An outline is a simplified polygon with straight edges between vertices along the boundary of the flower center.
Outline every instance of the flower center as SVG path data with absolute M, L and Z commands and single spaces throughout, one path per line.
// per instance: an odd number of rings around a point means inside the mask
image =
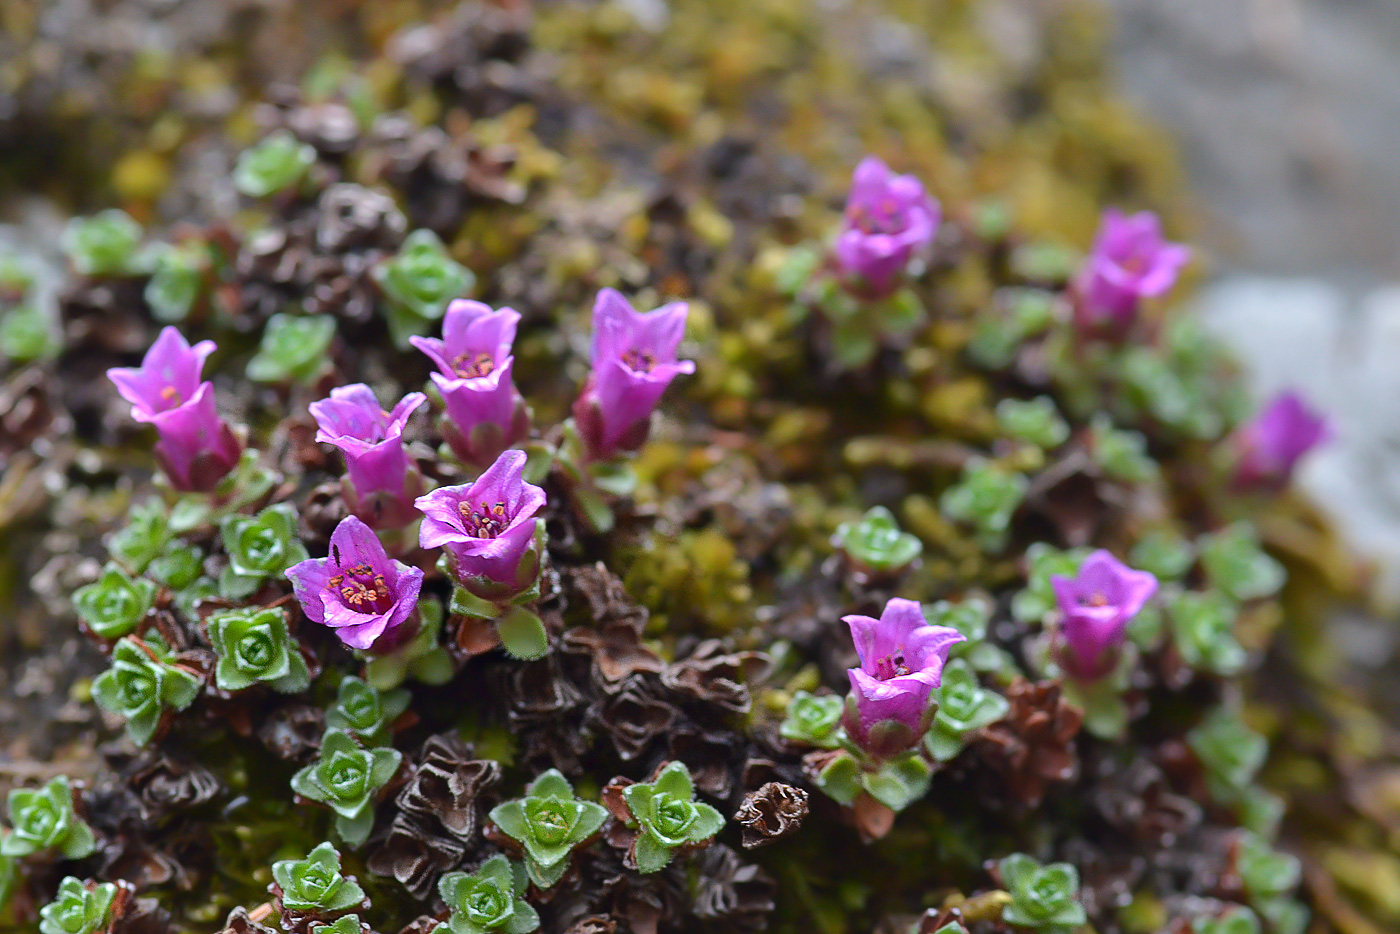
M 365 613 L 382 613 L 391 608 L 393 601 L 383 575 L 376 573 L 368 564 L 360 564 L 345 570 L 329 579 L 328 588 L 339 595 L 344 604 L 356 612 Z
M 848 208 L 847 218 L 851 226 L 867 234 L 894 234 L 900 232 L 904 225 L 897 206 L 893 201 L 886 199 L 873 208 L 866 205 L 854 205 Z
M 899 646 L 894 652 L 876 660 L 874 676 L 881 681 L 889 680 L 895 677 L 908 675 L 912 673 L 905 660 L 903 647 Z
M 502 501 L 490 506 L 484 502 L 479 504 L 479 509 L 466 502 L 461 502 L 457 508 L 463 522 L 465 530 L 475 538 L 484 539 L 495 539 L 507 528 L 506 507 Z
M 473 354 L 469 351 L 456 356 L 452 361 L 452 369 L 460 377 L 465 379 L 489 376 L 495 369 L 494 359 L 490 353 L 484 351 Z
M 1081 604 L 1094 607 L 1101 607 L 1109 605 L 1108 597 L 1102 591 L 1095 591 L 1081 599 Z
M 621 356 L 622 363 L 631 370 L 638 373 L 650 373 L 654 368 L 657 362 L 655 357 L 652 353 L 634 348 L 624 352 Z
M 167 385 L 161 389 L 159 395 L 161 400 L 169 407 L 175 407 L 181 404 L 182 400 L 180 392 L 173 385 Z

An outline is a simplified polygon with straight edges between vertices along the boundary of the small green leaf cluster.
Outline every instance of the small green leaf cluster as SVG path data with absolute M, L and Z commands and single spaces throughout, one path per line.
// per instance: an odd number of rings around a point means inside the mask
M 924 747 L 932 758 L 938 761 L 950 761 L 962 750 L 972 732 L 999 720 L 1007 714 L 1010 705 L 1006 698 L 995 691 L 982 687 L 971 667 L 965 660 L 953 659 L 943 668 L 941 685 L 936 693 L 938 708 L 931 727 L 924 739 Z
M 1268 744 L 1265 737 L 1246 726 L 1238 715 L 1222 707 L 1217 709 L 1187 734 L 1187 744 L 1204 768 L 1207 784 L 1213 798 L 1222 803 L 1236 802 L 1247 790 L 1268 756 Z
M 1267 597 L 1276 593 L 1285 581 L 1286 573 L 1279 563 L 1262 550 L 1256 530 L 1251 523 L 1242 521 L 1202 537 L 1198 544 L 1201 564 L 1210 583 L 1231 598 L 1243 602 Z
M 323 804 L 335 812 L 335 828 L 341 839 L 353 848 L 362 845 L 368 837 L 373 825 L 375 804 L 380 792 L 391 780 L 401 764 L 402 756 L 397 750 L 385 747 L 365 749 L 348 732 L 330 728 L 324 735 L 318 759 L 295 774 L 291 780 L 292 791 L 304 798 Z
M 300 183 L 316 160 L 316 153 L 313 147 L 300 141 L 288 131 L 282 130 L 270 135 L 259 143 L 241 153 L 234 169 L 233 184 L 239 192 L 249 197 L 262 198 L 290 189 Z
M 894 811 L 900 811 L 925 796 L 931 784 L 932 768 L 922 752 L 914 751 L 875 763 L 858 761 L 850 752 L 842 751 L 834 756 L 822 766 L 816 777 L 817 785 L 830 797 L 842 805 L 851 805 L 864 793 Z
M 271 317 L 265 325 L 257 352 L 249 362 L 247 372 L 249 378 L 259 382 L 310 385 L 330 370 L 331 364 L 329 349 L 336 332 L 335 319 L 328 315 L 309 316 L 280 313 Z
M 308 558 L 308 552 L 297 536 L 297 513 L 290 503 L 280 503 L 264 509 L 255 516 L 237 514 L 225 518 L 221 525 L 222 541 L 230 562 L 219 577 L 219 591 L 228 600 L 244 599 L 253 594 L 266 579 L 280 579 L 288 567 Z
M 453 260 L 439 238 L 431 230 L 419 229 L 408 235 L 397 255 L 372 269 L 373 279 L 389 301 L 389 323 L 394 342 L 400 346 L 406 346 L 408 337 L 426 333 L 432 323 L 442 318 L 450 301 L 463 296 L 472 288 L 475 280 L 470 270 Z
M 1308 911 L 1303 905 L 1291 897 L 1301 880 L 1301 863 L 1296 857 L 1276 850 L 1257 834 L 1246 831 L 1241 833 L 1236 853 L 1235 866 L 1250 904 L 1268 921 L 1270 930 L 1279 934 L 1301 934 L 1307 925 Z
M 366 746 L 387 745 L 390 727 L 408 707 L 411 697 L 407 689 L 395 689 L 382 692 L 372 685 L 354 676 L 346 676 L 340 682 L 335 703 L 327 710 L 325 723 L 328 728 L 342 730 L 352 735 Z
M 1066 862 L 1043 865 L 1026 854 L 1016 853 L 1001 859 L 998 864 L 999 874 L 1011 900 L 1003 909 L 1002 920 L 1010 924 L 1049 934 L 1064 934 L 1087 922 L 1086 911 L 1078 901 L 1079 879 L 1077 870 Z
M 1044 333 L 1055 322 L 1057 298 L 1053 293 L 1040 290 L 1023 288 L 1003 288 L 994 295 L 994 313 L 979 316 L 968 349 L 969 354 L 974 361 L 984 367 L 998 369 L 1009 365 L 1026 342 Z
M 17 788 L 10 791 L 6 800 L 11 831 L 0 839 L 0 855 L 7 857 L 20 857 L 44 851 L 55 851 L 65 859 L 81 859 L 96 850 L 96 837 L 91 829 L 75 811 L 73 790 L 68 777 L 59 775 L 39 788 Z
M 572 852 L 599 831 L 608 813 L 602 805 L 577 798 L 571 784 L 558 770 L 550 769 L 534 780 L 527 788 L 524 798 L 506 802 L 491 809 L 490 819 L 501 831 L 521 845 L 525 852 L 525 866 L 530 879 L 538 888 L 546 889 L 556 884 L 568 869 Z
M 779 728 L 780 735 L 787 739 L 821 748 L 832 749 L 841 745 L 844 732 L 841 726 L 841 717 L 844 706 L 843 698 L 838 695 L 814 695 L 806 691 L 797 691 L 788 704 L 785 718 Z
M 118 891 L 117 885 L 110 883 L 85 883 L 76 877 L 68 876 L 61 881 L 55 900 L 40 909 L 40 934 L 99 934 L 109 929 L 113 919 L 113 907 Z
M 996 552 L 1004 548 L 1011 519 L 1023 500 L 1029 483 L 1025 476 L 986 459 L 974 459 L 966 465 L 959 483 L 945 490 L 940 500 L 941 511 L 949 518 L 973 526 L 983 551 Z
M 523 865 L 511 863 L 505 856 L 498 855 L 489 859 L 472 873 L 456 872 L 445 874 L 439 882 L 439 892 L 450 913 L 449 920 L 435 928 L 439 934 L 526 934 L 539 929 L 540 921 L 537 912 L 523 898 L 528 883 L 527 872 Z
M 90 217 L 70 219 L 61 237 L 62 247 L 76 271 L 83 276 L 120 276 L 133 275 L 146 271 L 140 249 L 143 232 L 141 226 L 125 212 L 118 209 L 108 209 Z
M 922 544 L 916 536 L 902 531 L 892 513 L 886 508 L 878 506 L 868 510 L 859 521 L 843 523 L 838 527 L 833 538 L 833 545 L 845 555 L 858 570 L 877 575 L 894 575 L 911 565 L 922 554 Z
M 1047 396 L 1040 396 L 1029 400 L 1007 398 L 998 403 L 995 410 L 996 424 L 1001 431 L 1012 438 L 1039 447 L 1046 452 L 1059 447 L 1069 439 L 1070 426 L 1060 414 L 1053 400 Z
M 313 913 L 321 917 L 330 917 L 362 906 L 365 902 L 365 893 L 353 877 L 342 874 L 340 854 L 329 842 L 321 842 L 304 859 L 277 861 L 270 868 L 280 894 L 281 905 L 286 910 L 302 913 Z
M 695 791 L 689 771 L 683 762 L 673 761 L 666 765 L 657 775 L 653 782 L 632 784 L 623 789 L 623 796 L 633 820 L 628 823 L 638 831 L 633 853 L 639 871 L 643 873 L 657 872 L 669 864 L 680 848 L 702 845 L 712 839 L 724 825 L 724 818 L 717 810 L 707 804 L 695 800 Z
M 981 595 L 973 595 L 956 602 L 944 600 L 924 606 L 925 615 L 931 625 L 953 628 L 965 637 L 965 641 L 955 644 L 949 654 L 950 659 L 962 659 L 976 672 L 1011 676 L 1019 671 L 1016 664 L 1008 652 L 987 640 L 992 607 L 989 599 Z
M 243 690 L 257 683 L 264 683 L 280 693 L 295 693 L 306 689 L 310 683 L 310 673 L 296 642 L 290 634 L 285 611 L 279 608 L 251 608 L 223 611 L 211 615 L 206 622 L 208 635 L 218 659 L 215 671 L 215 682 L 220 689 L 227 691 Z
M 144 578 L 132 578 L 114 562 L 108 562 L 97 580 L 78 589 L 73 596 L 74 607 L 82 620 L 94 634 L 105 639 L 116 639 L 130 634 L 141 624 L 154 605 L 157 589 L 157 584 Z
M 1240 905 L 1232 905 L 1219 915 L 1196 918 L 1192 920 L 1191 929 L 1192 934 L 1260 934 L 1261 928 L 1258 916 L 1250 908 Z
M 1148 454 L 1146 437 L 1140 432 L 1116 428 L 1109 417 L 1102 413 L 1097 413 L 1091 422 L 1089 437 L 1089 450 L 1094 462 L 1109 478 L 1126 483 L 1147 483 L 1157 478 L 1160 471 L 1159 464 Z
M 159 638 L 153 636 L 143 641 L 127 635 L 118 641 L 112 653 L 111 666 L 93 682 L 93 696 L 99 706 L 125 719 L 127 734 L 135 744 L 144 745 L 156 734 L 167 711 L 183 710 L 192 704 L 202 684 L 199 676 L 175 663 L 173 656 Z
M 154 263 L 152 273 L 144 291 L 144 297 L 156 320 L 166 323 L 175 323 L 185 320 L 199 300 L 210 263 L 209 247 L 201 241 L 191 241 L 178 245 L 169 245 L 154 252 Z

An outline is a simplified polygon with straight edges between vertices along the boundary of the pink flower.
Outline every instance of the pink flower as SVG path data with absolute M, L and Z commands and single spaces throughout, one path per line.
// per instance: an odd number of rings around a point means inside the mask
M 131 414 L 135 420 L 155 425 L 160 438 L 154 452 L 174 488 L 184 491 L 209 492 L 239 461 L 242 447 L 227 424 L 220 419 L 216 409 L 212 384 L 201 380 L 202 363 L 217 347 L 212 341 L 201 341 L 192 348 L 175 327 L 164 328 L 137 368 L 114 368 L 106 371 L 121 396 L 132 404 Z
M 650 418 L 666 388 L 677 375 L 694 373 L 694 362 L 677 359 L 677 349 L 683 337 L 689 308 L 685 302 L 672 302 L 648 313 L 638 313 L 618 291 L 606 288 L 600 291 L 595 302 L 593 320 L 592 375 L 572 411 L 591 460 L 604 460 L 641 446 L 647 435 Z
M 349 483 L 347 499 L 353 512 L 377 528 L 400 528 L 417 516 L 411 504 L 422 488 L 421 478 L 404 449 L 402 434 L 410 416 L 427 398 L 421 393 L 409 393 L 389 413 L 383 410 L 371 389 L 362 383 L 332 389 L 329 398 L 312 403 L 309 408 L 318 425 L 317 441 L 332 444 L 342 451 L 345 459 Z
M 1279 489 L 1288 482 L 1297 464 L 1308 452 L 1330 439 L 1332 430 L 1327 419 L 1310 408 L 1298 394 L 1290 391 L 1279 394 L 1249 423 L 1239 429 L 1233 439 L 1238 452 L 1235 480 L 1239 486 Z
M 835 256 L 842 271 L 857 292 L 880 298 L 893 290 L 915 253 L 932 243 L 940 222 L 939 204 L 927 195 L 921 182 L 912 175 L 896 175 L 878 158 L 868 155 L 855 169 L 846 207 L 843 226 L 836 243 Z
M 308 619 L 333 629 L 338 638 L 349 647 L 383 654 L 404 643 L 416 633 L 417 603 L 424 575 L 421 570 L 390 559 L 375 533 L 362 520 L 350 515 L 341 521 L 330 538 L 330 557 L 304 560 L 286 570 L 296 597 Z
M 1158 589 L 1158 581 L 1152 573 L 1128 568 L 1107 551 L 1099 549 L 1086 558 L 1076 578 L 1052 575 L 1050 581 L 1062 614 L 1060 663 L 1071 676 L 1082 681 L 1097 680 L 1113 670 L 1128 624 Z
M 424 548 L 444 548 L 456 579 L 479 596 L 507 597 L 528 589 L 539 572 L 539 554 L 528 561 L 536 531 L 536 516 L 546 502 L 544 490 L 522 479 L 526 456 L 522 451 L 512 450 L 504 452 L 473 484 L 442 487 L 416 500 L 415 505 L 425 515 L 420 530 L 420 545 Z
M 1188 247 L 1165 241 L 1157 214 L 1145 211 L 1127 217 L 1115 208 L 1105 211 L 1090 254 L 1075 281 L 1075 318 L 1083 330 L 1121 334 L 1134 322 L 1141 299 L 1163 295 L 1171 289 L 1191 255 Z
M 469 464 L 488 463 L 507 447 L 525 437 L 529 430 L 528 413 L 514 386 L 512 345 L 520 315 L 509 307 L 495 310 L 480 302 L 460 299 L 450 302 L 444 318 L 443 339 L 411 337 L 410 342 L 432 359 L 439 369 L 430 376 L 442 396 L 447 415 L 446 440 L 460 458 Z
M 889 600 L 879 620 L 857 614 L 842 618 L 849 626 L 861 666 L 847 671 L 851 687 L 843 722 L 849 736 L 862 749 L 876 758 L 886 758 L 913 746 L 926 731 L 933 713 L 929 702 L 933 690 L 940 686 L 942 670 L 952 646 L 966 639 L 954 629 L 929 625 L 918 602 L 899 598 Z

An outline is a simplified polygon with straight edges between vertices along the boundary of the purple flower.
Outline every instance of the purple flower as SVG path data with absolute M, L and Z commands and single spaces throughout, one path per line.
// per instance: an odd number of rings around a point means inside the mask
M 417 516 L 411 502 L 421 490 L 421 477 L 410 462 L 402 441 L 402 433 L 410 416 L 426 399 L 422 393 L 409 393 L 389 413 L 383 410 L 372 390 L 363 383 L 332 389 L 329 398 L 312 403 L 309 408 L 318 425 L 316 440 L 336 446 L 344 454 L 348 476 L 347 500 L 353 512 L 377 528 L 400 528 Z
M 140 368 L 114 368 L 106 371 L 121 396 L 132 404 L 131 414 L 135 420 L 155 425 L 160 437 L 154 453 L 175 489 L 208 493 L 237 464 L 242 446 L 216 412 L 212 383 L 200 380 L 204 361 L 217 345 L 207 339 L 191 347 L 175 327 L 165 327 L 146 354 Z
M 694 361 L 676 359 L 677 349 L 684 335 L 689 305 L 674 301 L 648 313 L 638 313 L 619 292 L 606 287 L 597 295 L 593 317 L 592 374 L 574 408 L 575 420 L 592 460 L 609 459 L 621 451 L 636 450 L 645 440 L 651 415 L 668 385 L 677 375 L 694 373 Z
M 926 732 L 933 712 L 928 699 L 940 684 L 943 667 L 952 646 L 966 639 L 953 628 L 929 625 L 918 602 L 899 598 L 889 600 L 879 620 L 857 614 L 842 618 L 849 626 L 861 666 L 848 670 L 851 690 L 843 723 L 852 740 L 869 754 L 881 759 L 911 747 Z
M 1155 213 L 1145 211 L 1129 216 L 1112 207 L 1104 212 L 1091 252 L 1076 279 L 1076 319 L 1083 329 L 1120 333 L 1133 323 L 1141 299 L 1164 295 L 1176 283 L 1180 270 L 1190 259 L 1190 250 L 1185 246 L 1167 242 L 1162 235 L 1160 220 Z
M 1095 680 L 1109 673 L 1117 662 L 1117 652 L 1123 642 L 1127 625 L 1157 591 L 1158 581 L 1151 572 L 1133 570 L 1120 562 L 1106 550 L 1098 550 L 1087 557 L 1075 579 L 1053 574 L 1049 579 L 1063 617 L 1060 632 L 1062 641 L 1059 661 L 1071 676 L 1083 681 Z
M 350 515 L 341 521 L 330 538 L 330 557 L 300 561 L 285 572 L 308 619 L 332 628 L 344 645 L 383 654 L 415 635 L 417 603 L 424 571 L 390 559 L 375 533 L 362 520 Z
M 914 254 L 932 242 L 940 222 L 939 204 L 927 195 L 921 182 L 912 175 L 895 175 L 879 158 L 868 156 L 860 162 L 854 172 L 841 231 L 836 242 L 835 255 L 841 270 L 857 291 L 879 298 L 891 292 Z
M 1332 434 L 1331 426 L 1325 417 L 1311 409 L 1297 393 L 1286 391 L 1277 396 L 1249 423 L 1238 430 L 1234 440 L 1239 453 L 1235 477 L 1236 483 L 1245 487 L 1278 488 L 1287 483 L 1298 461 L 1312 449 L 1328 440 Z
M 441 547 L 446 551 L 456 579 L 480 597 L 507 597 L 527 590 L 538 574 L 539 554 L 527 562 L 536 531 L 536 515 L 546 503 L 544 490 L 523 480 L 526 455 L 517 449 L 504 452 L 474 483 L 440 488 L 416 500 L 415 504 L 425 517 L 420 528 L 420 545 L 425 548 Z
M 431 358 L 439 369 L 430 376 L 442 395 L 447 414 L 446 439 L 456 454 L 468 463 L 483 464 L 495 458 L 502 450 L 524 437 L 529 431 L 528 413 L 514 386 L 512 346 L 520 315 L 510 307 L 494 310 L 481 302 L 459 299 L 448 304 L 443 327 L 443 339 L 410 337 L 411 343 Z

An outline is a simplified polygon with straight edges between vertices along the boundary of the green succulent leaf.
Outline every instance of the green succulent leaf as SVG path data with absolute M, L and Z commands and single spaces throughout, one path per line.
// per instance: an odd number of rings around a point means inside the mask
M 858 522 L 840 524 L 833 538 L 833 545 L 844 553 L 857 567 L 876 573 L 891 574 L 906 568 L 920 556 L 923 546 L 917 537 L 901 531 L 892 513 L 886 508 L 878 506 L 868 510 Z
M 969 733 L 1002 719 L 1009 710 L 1009 701 L 1000 694 L 982 687 L 972 669 L 965 661 L 955 659 L 949 661 L 943 670 L 941 684 L 936 694 L 938 706 L 932 727 L 925 738 L 925 748 L 936 761 L 948 761 L 960 752 Z
M 115 639 L 129 634 L 139 626 L 153 606 L 157 590 L 156 584 L 146 579 L 129 577 L 117 564 L 109 562 L 96 582 L 78 589 L 73 596 L 74 606 L 80 618 L 98 636 L 107 639 Z
M 110 536 L 107 544 L 110 554 L 138 573 L 143 573 L 151 562 L 164 551 L 171 538 L 166 510 L 160 500 L 152 499 L 131 508 L 125 527 Z
M 328 842 L 323 842 L 314 848 L 304 859 L 277 861 L 272 866 L 272 875 L 282 894 L 281 901 L 284 908 L 300 912 L 315 912 L 325 915 L 347 911 L 362 905 L 366 894 L 353 878 L 342 875 L 340 853 Z
M 1238 611 L 1236 605 L 1224 595 L 1216 591 L 1198 592 L 1186 591 L 1170 596 L 1167 601 L 1167 612 L 1176 646 L 1182 658 L 1191 668 L 1229 677 L 1243 670 L 1248 655 L 1233 634 Z
M 347 676 L 339 683 L 336 701 L 326 713 L 326 724 L 328 728 L 343 730 L 353 735 L 367 746 L 386 745 L 389 737 L 389 728 L 406 710 L 412 697 L 406 689 L 395 689 L 382 692 L 371 684 L 353 676 Z
M 140 255 L 142 227 L 126 213 L 118 209 L 109 209 L 87 218 L 75 218 L 68 222 L 62 236 L 62 247 L 76 271 L 85 276 L 119 276 L 132 275 L 144 271 Z
M 973 460 L 967 465 L 958 484 L 944 491 L 940 501 L 942 511 L 949 518 L 972 526 L 976 529 L 979 542 L 984 550 L 991 552 L 999 551 L 1003 548 L 1012 516 L 1023 501 L 1028 484 L 1026 477 L 987 460 Z
M 300 183 L 316 160 L 316 153 L 313 147 L 300 141 L 288 131 L 280 130 L 270 135 L 259 143 L 241 153 L 233 173 L 234 186 L 241 193 L 249 197 L 262 198 L 287 190 Z
M 243 599 L 251 595 L 264 580 L 281 578 L 289 567 L 307 558 L 308 552 L 297 536 L 297 515 L 294 507 L 287 502 L 265 508 L 255 516 L 234 514 L 224 519 L 221 525 L 222 541 L 230 563 L 219 580 L 220 591 L 226 599 Z
M 1060 414 L 1053 400 L 1046 395 L 1029 400 L 1007 398 L 998 403 L 995 412 L 997 424 L 1001 431 L 1013 438 L 1035 445 L 1047 451 L 1057 448 L 1068 440 L 1070 433 L 1070 426 Z
M 228 691 L 242 690 L 262 681 L 281 693 L 295 693 L 306 689 L 310 683 L 310 674 L 304 659 L 289 631 L 285 612 L 279 608 L 255 608 L 213 613 L 206 622 L 209 637 L 218 659 L 215 671 L 215 682 L 220 689 Z
M 291 781 L 292 790 L 301 797 L 324 804 L 336 813 L 336 830 L 346 844 L 356 848 L 365 842 L 373 825 L 374 806 L 380 792 L 391 780 L 401 764 L 402 754 L 391 748 L 363 749 L 350 733 L 330 728 L 324 735 L 318 760 L 295 773 Z
M 310 926 L 310 934 L 364 934 L 366 927 L 361 921 L 358 915 L 352 913 L 340 917 L 328 923 L 324 922 L 313 922 Z
M 183 710 L 193 702 L 202 684 L 199 676 L 174 664 L 168 651 L 158 638 L 149 638 L 143 642 L 129 636 L 118 641 L 113 650 L 110 667 L 93 682 L 93 694 L 98 706 L 126 719 L 128 736 L 138 745 L 146 744 L 156 732 L 166 711 Z
M 1236 861 L 1236 867 L 1250 900 L 1257 905 L 1291 894 L 1301 881 L 1301 864 L 1295 856 L 1276 851 L 1257 835 L 1249 832 L 1242 832 L 1240 839 Z
M 1250 908 L 1240 905 L 1232 905 L 1222 914 L 1210 917 L 1200 917 L 1193 919 L 1191 927 L 1192 934 L 1260 934 L 1261 928 L 1258 916 Z
M 1202 537 L 1198 544 L 1202 566 L 1212 585 L 1236 600 L 1247 601 L 1271 596 L 1279 590 L 1286 578 L 1286 573 L 1279 563 L 1263 551 L 1253 525 L 1242 520 L 1219 531 Z
M 0 315 L 0 358 L 6 358 L 18 364 L 55 357 L 63 345 L 50 317 L 37 303 L 23 303 Z
M 185 319 L 198 301 L 203 288 L 210 260 L 207 244 L 197 241 L 164 248 L 155 253 L 154 268 L 144 292 L 145 299 L 156 319 L 165 323 L 176 323 Z
M 1147 451 L 1147 439 L 1139 432 L 1115 428 L 1108 417 L 1100 412 L 1091 422 L 1089 444 L 1091 455 L 1094 461 L 1110 478 L 1127 483 L 1145 483 L 1154 480 L 1159 474 L 1159 466 Z
M 568 781 L 558 770 L 550 769 L 538 777 L 526 790 L 525 797 L 498 805 L 490 813 L 490 818 L 503 833 L 520 843 L 526 853 L 526 868 L 531 880 L 540 888 L 549 888 L 561 878 L 568 867 L 570 855 L 575 848 L 599 831 L 608 812 L 599 804 L 578 799 Z
M 780 726 L 780 735 L 787 739 L 826 749 L 837 748 L 841 743 L 843 733 L 840 723 L 844 702 L 839 695 L 814 695 L 805 691 L 797 691 L 789 703 L 785 719 Z
M 669 863 L 677 848 L 705 843 L 714 837 L 723 826 L 724 818 L 718 811 L 706 804 L 695 800 L 695 791 L 689 771 L 685 764 L 677 760 L 666 765 L 652 783 L 638 783 L 624 788 L 623 796 L 639 834 L 635 854 L 640 872 L 647 873 L 658 871 Z
M 54 851 L 66 859 L 81 859 L 96 850 L 96 839 L 92 829 L 75 813 L 73 791 L 68 777 L 59 775 L 39 788 L 17 788 L 10 791 L 6 800 L 11 831 L 0 839 L 0 856 L 19 857 L 46 851 Z
M 336 320 L 330 315 L 304 316 L 279 313 L 270 318 L 264 328 L 258 351 L 248 364 L 247 374 L 250 379 L 260 382 L 310 385 L 331 369 L 330 346 L 336 334 Z
M 919 800 L 927 793 L 931 783 L 932 769 L 923 756 L 915 751 L 881 762 L 877 768 L 862 770 L 859 775 L 860 785 L 865 791 L 882 804 L 897 812 Z
M 1078 900 L 1079 880 L 1077 870 L 1067 863 L 1041 864 L 1028 855 L 1017 853 L 1004 858 L 998 864 L 1003 883 L 1012 900 L 1003 908 L 1002 920 L 1010 924 L 1047 932 L 1062 932 L 1087 922 L 1086 912 Z
M 1265 737 L 1247 727 L 1237 715 L 1224 708 L 1219 708 L 1187 734 L 1187 743 L 1205 768 L 1208 785 L 1217 801 L 1233 802 L 1254 779 L 1268 755 L 1268 745 Z
M 118 889 L 113 883 L 86 883 L 72 876 L 62 879 L 55 899 L 40 910 L 39 931 L 43 934 L 96 934 L 107 930 L 112 921 L 112 910 Z
M 1155 530 L 1145 534 L 1130 551 L 1129 563 L 1132 567 L 1152 573 L 1161 581 L 1174 581 L 1183 577 L 1195 562 L 1196 556 L 1191 542 L 1174 533 L 1162 530 Z
M 458 934 L 527 934 L 538 929 L 540 924 L 538 914 L 524 899 L 527 883 L 527 873 L 523 866 L 511 863 L 505 856 L 497 855 L 488 860 L 472 873 L 456 872 L 443 876 L 439 883 L 439 892 L 450 912 L 449 920 L 437 928 L 438 932 Z
M 426 333 L 432 323 L 442 318 L 449 302 L 464 295 L 472 288 L 475 279 L 470 270 L 453 260 L 439 238 L 431 230 L 421 229 L 409 234 L 397 255 L 372 269 L 372 277 L 391 303 L 389 322 L 392 335 L 397 346 L 407 346 L 408 337 Z

